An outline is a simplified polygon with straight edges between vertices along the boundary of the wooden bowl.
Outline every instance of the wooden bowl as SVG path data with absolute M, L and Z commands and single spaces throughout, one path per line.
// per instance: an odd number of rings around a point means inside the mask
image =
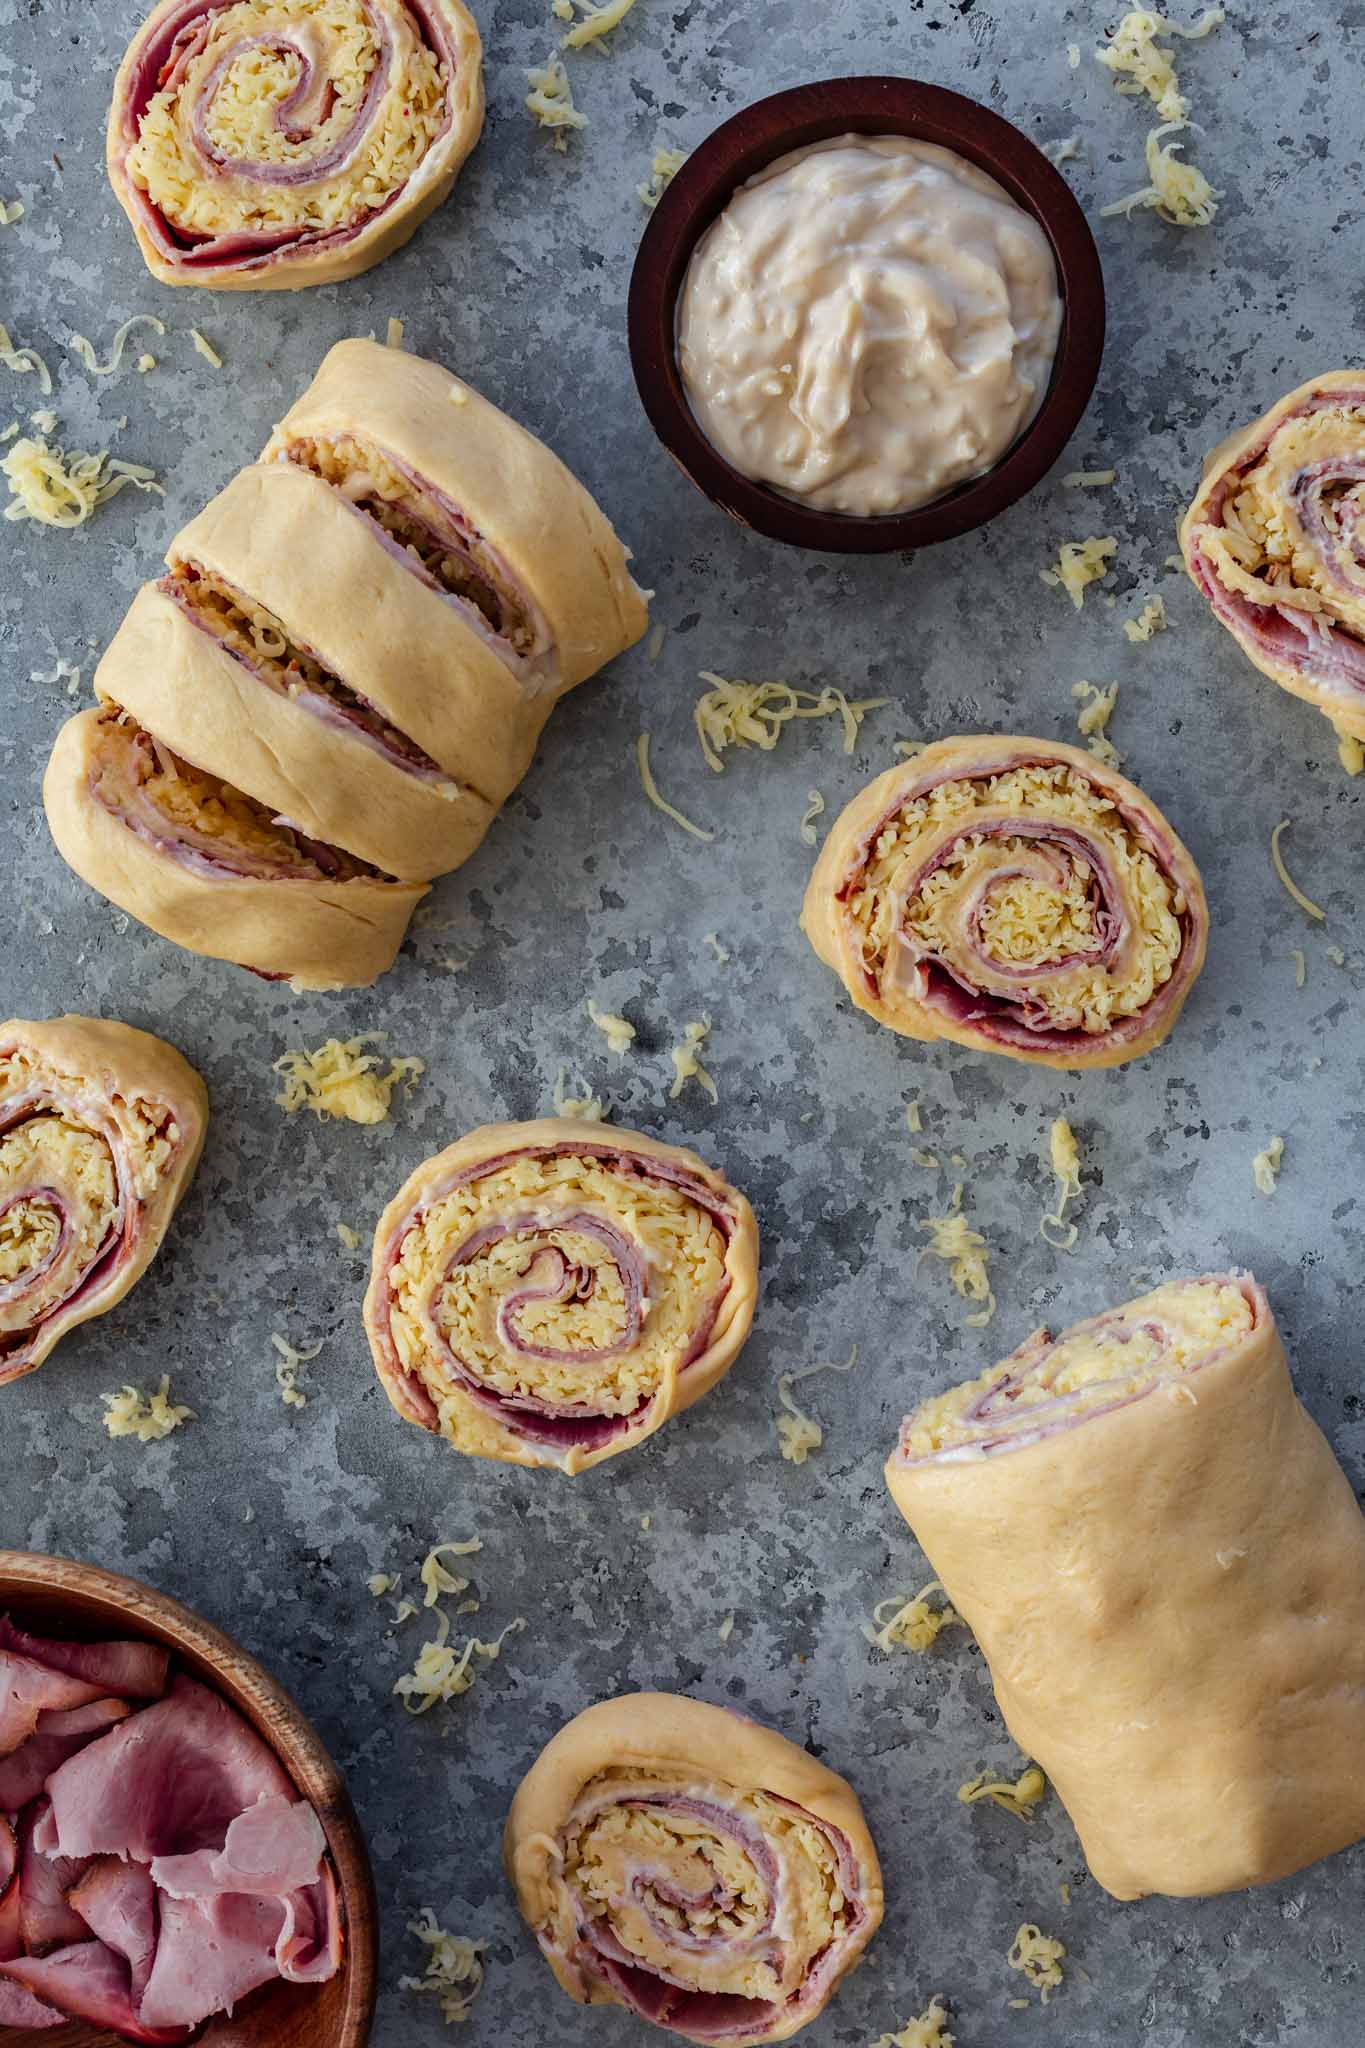
M 251 1995 L 231 2018 L 212 2019 L 194 2039 L 203 2048 L 363 2048 L 370 2036 L 376 1993 L 376 1902 L 367 1849 L 346 1786 L 318 1734 L 288 1694 L 235 1643 L 183 1605 L 139 1582 L 87 1564 L 40 1554 L 0 1550 L 0 1608 L 34 1631 L 80 1639 L 142 1638 L 167 1647 L 188 1674 L 212 1687 L 244 1717 L 272 1749 L 320 1818 L 339 1884 L 345 1927 L 344 1959 L 337 1975 L 322 1985 L 304 1986 L 279 1982 Z M 37 2033 L 0 2027 L 0 2048 L 126 2048 L 120 2036 L 76 2022 Z
M 872 76 L 843 78 L 800 86 L 757 102 L 726 121 L 693 151 L 663 194 L 644 233 L 632 275 L 628 309 L 629 340 L 636 385 L 655 432 L 685 475 L 737 521 L 769 537 L 804 548 L 847 553 L 914 549 L 954 537 L 984 523 L 1032 488 L 1055 462 L 1081 419 L 1095 384 L 1103 348 L 1106 305 L 1099 256 L 1083 213 L 1062 176 L 1030 140 L 998 114 L 947 88 L 910 79 Z M 1062 328 L 1049 389 L 1034 419 L 994 468 L 923 506 L 899 514 L 865 517 L 822 511 L 802 504 L 734 469 L 705 436 L 689 405 L 678 366 L 676 343 L 677 302 L 695 245 L 741 184 L 792 150 L 848 133 L 901 135 L 950 149 L 986 171 L 1042 226 L 1054 250 L 1063 304 Z

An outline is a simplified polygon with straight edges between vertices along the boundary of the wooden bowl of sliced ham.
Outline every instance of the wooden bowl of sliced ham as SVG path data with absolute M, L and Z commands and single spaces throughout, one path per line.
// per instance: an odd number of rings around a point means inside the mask
M 290 1697 L 234 1642 L 177 1602 L 136 1581 L 68 1559 L 0 1550 L 0 2048 L 113 2048 L 128 2040 L 155 2048 L 363 2048 L 372 2024 L 376 1977 L 374 1891 L 365 1844 L 343 1780 L 317 1734 Z

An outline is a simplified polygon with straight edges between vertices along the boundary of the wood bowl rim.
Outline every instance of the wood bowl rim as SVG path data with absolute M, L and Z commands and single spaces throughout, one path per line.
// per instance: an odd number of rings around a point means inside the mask
M 302 1796 L 311 1777 L 321 1796 L 312 1796 L 332 1856 L 344 1913 L 343 2004 L 329 2048 L 367 2048 L 374 2019 L 378 1985 L 377 1900 L 367 1844 L 344 1777 L 315 1727 L 291 1695 L 249 1652 L 187 1605 L 141 1580 L 61 1555 L 0 1548 L 0 1609 L 26 1609 L 30 1617 L 89 1639 L 92 1625 L 87 1617 L 64 1612 L 71 1599 L 108 1612 L 110 1631 L 159 1642 L 182 1658 L 195 1676 L 203 1675 L 249 1722 L 277 1756 Z M 0 2044 L 44 2040 L 62 2048 L 70 2029 L 41 2034 L 0 2028 Z M 85 2033 L 78 2038 L 119 2043 L 120 2036 Z M 213 2048 L 213 2032 L 194 2036 Z
M 661 196 L 644 231 L 630 279 L 628 333 L 632 367 L 642 404 L 661 443 L 689 480 L 743 526 L 786 544 L 831 553 L 875 553 L 915 549 L 953 538 L 984 524 L 1032 489 L 1056 462 L 1085 412 L 1097 379 L 1104 344 L 1105 298 L 1100 257 L 1084 212 L 1062 175 L 1031 139 L 1004 117 L 965 95 L 931 82 L 893 75 L 854 75 L 798 85 L 753 103 L 728 118 L 695 148 Z M 908 513 L 866 517 L 822 511 L 802 504 L 734 469 L 706 437 L 688 404 L 677 361 L 675 337 L 677 301 L 695 245 L 740 185 L 783 154 L 842 133 L 897 134 L 949 148 L 990 174 L 1043 228 L 1055 253 L 1063 310 L 1061 334 L 1047 394 L 1033 420 L 991 471 Z

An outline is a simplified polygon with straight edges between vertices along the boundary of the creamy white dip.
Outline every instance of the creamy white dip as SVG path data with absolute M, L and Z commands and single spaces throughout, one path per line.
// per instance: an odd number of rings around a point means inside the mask
M 740 188 L 694 250 L 679 303 L 678 358 L 691 406 L 708 439 L 736 469 L 816 508 L 863 516 L 907 511 L 992 468 L 1033 417 L 1046 391 L 1060 331 L 1061 303 L 1052 249 L 1040 225 L 991 178 L 951 151 L 905 138 L 849 135 L 787 154 Z

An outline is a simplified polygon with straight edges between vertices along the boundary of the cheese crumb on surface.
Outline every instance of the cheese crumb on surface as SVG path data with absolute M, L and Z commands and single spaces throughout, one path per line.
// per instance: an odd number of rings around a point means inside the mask
M 715 832 L 696 825 L 661 795 L 654 778 L 649 761 L 649 733 L 640 733 L 636 743 L 637 759 L 641 783 L 648 801 L 688 833 L 707 844 L 715 839 Z
M 716 932 L 710 932 L 704 935 L 703 943 L 707 945 L 713 952 L 719 964 L 723 966 L 729 963 L 732 954 L 723 946 Z
M 959 1787 L 957 1796 L 960 1802 L 969 1806 L 987 1800 L 1021 1821 L 1032 1822 L 1034 1809 L 1045 1797 L 1047 1781 L 1041 1769 L 1035 1765 L 1028 1765 L 1016 1781 L 1002 1780 L 986 1769 Z
M 1031 1985 L 1040 1990 L 1044 2005 L 1049 2002 L 1051 1992 L 1063 1983 L 1061 1963 L 1066 1954 L 1065 1946 L 1057 1939 L 1045 1935 L 1033 1923 L 1023 1923 L 1018 1930 L 1007 1956 L 1008 1967 L 1023 1974 Z
M 484 1546 L 478 1536 L 460 1541 L 448 1541 L 435 1545 L 427 1554 L 420 1568 L 419 1577 L 424 1590 L 424 1606 L 429 1609 L 435 1606 L 444 1594 L 458 1595 L 467 1591 L 471 1583 L 469 1579 L 451 1571 L 441 1562 L 443 1556 L 465 1557 L 480 1552 Z
M 561 1064 L 558 1069 L 552 1098 L 555 1114 L 560 1117 L 572 1117 L 590 1121 L 603 1121 L 605 1117 L 605 1106 L 603 1100 L 588 1089 L 580 1096 L 571 1095 L 567 1092 L 568 1076 L 566 1067 Z
M 661 621 L 656 621 L 651 629 L 646 647 L 647 658 L 652 662 L 657 661 L 661 653 L 667 637 L 667 626 Z
M 489 1944 L 450 1934 L 439 1925 L 432 1909 L 424 1906 L 407 1930 L 425 1946 L 427 1954 L 423 1976 L 400 1976 L 398 1989 L 429 1994 L 437 1998 L 443 2020 L 450 2025 L 467 2021 L 483 1984 L 485 1972 L 481 1958 Z
M 113 336 L 109 359 L 103 365 L 99 362 L 92 344 L 83 334 L 72 333 L 69 345 L 71 352 L 78 356 L 92 376 L 103 377 L 114 374 L 120 366 L 124 354 L 128 336 L 134 327 L 140 324 L 149 324 L 160 337 L 166 333 L 165 324 L 156 315 L 140 314 L 130 317 L 120 325 Z
M 940 1998 L 936 1996 L 922 2014 L 907 2021 L 899 2032 L 881 2035 L 871 2048 L 956 2048 L 956 2038 L 947 2026 L 948 2013 Z
M 911 759 L 924 750 L 928 743 L 927 741 L 905 739 L 894 742 L 894 750 L 897 754 L 906 759 Z
M 438 1610 L 436 1636 L 423 1644 L 412 1670 L 401 1675 L 392 1689 L 410 1715 L 419 1716 L 438 1704 L 448 1702 L 470 1690 L 479 1674 L 479 1663 L 495 1661 L 508 1634 L 527 1626 L 524 1617 L 513 1618 L 494 1640 L 486 1642 L 472 1635 L 458 1648 L 450 1644 L 450 1622 L 446 1612 Z
M 995 1314 L 996 1302 L 989 1280 L 988 1263 L 989 1252 L 985 1238 L 970 1225 L 962 1210 L 963 1185 L 959 1182 L 953 1189 L 948 1215 L 926 1218 L 921 1227 L 930 1233 L 931 1241 L 921 1254 L 921 1258 L 933 1256 L 949 1264 L 949 1276 L 958 1294 L 964 1298 L 982 1302 L 986 1306 L 963 1319 L 969 1327 L 985 1327 Z
M 290 1049 L 274 1062 L 272 1070 L 283 1078 L 283 1088 L 273 1099 L 290 1116 L 305 1108 L 321 1119 L 343 1119 L 364 1125 L 378 1124 L 388 1117 L 394 1087 L 401 1081 L 410 1089 L 426 1070 L 424 1061 L 413 1057 L 393 1059 L 386 1073 L 380 1071 L 380 1055 L 361 1050 L 367 1042 L 383 1042 L 387 1034 L 372 1031 L 346 1041 L 330 1040 L 316 1050 Z
M 367 1588 L 372 1598 L 379 1598 L 395 1589 L 398 1583 L 397 1579 L 385 1572 L 380 1571 L 369 1575 L 366 1580 Z
M 1051 1124 L 1049 1138 L 1049 1161 L 1058 1184 L 1056 1211 L 1044 1215 L 1039 1225 L 1040 1235 L 1056 1249 L 1070 1251 L 1079 1237 L 1077 1224 L 1065 1222 L 1065 1208 L 1081 1194 L 1079 1148 L 1072 1128 L 1066 1119 L 1058 1118 Z
M 1081 49 L 1078 43 L 1072 42 L 1067 45 L 1067 59 L 1069 68 L 1075 70 L 1080 67 L 1081 59 Z
M 1163 137 L 1182 131 L 1187 124 L 1181 122 L 1158 125 L 1148 133 L 1145 149 L 1149 184 L 1101 208 L 1101 216 L 1130 215 L 1137 209 L 1154 209 L 1169 225 L 1185 227 L 1209 226 L 1215 218 L 1221 193 L 1213 188 L 1201 170 L 1175 153 L 1184 149 L 1184 143 L 1162 141 Z
M 1339 968 L 1344 968 L 1347 964 L 1347 958 L 1343 950 L 1336 946 L 1330 946 L 1325 949 L 1326 956 L 1330 963 Z
M 1252 1163 L 1253 1175 L 1256 1187 L 1261 1194 L 1272 1195 L 1275 1191 L 1285 1147 L 1283 1137 L 1276 1136 L 1272 1138 L 1264 1149 L 1254 1156 Z
M 164 1374 L 156 1391 L 145 1397 L 134 1387 L 126 1385 L 117 1394 L 106 1394 L 102 1397 L 106 1405 L 103 1420 L 106 1429 L 112 1438 L 134 1437 L 142 1444 L 163 1440 L 187 1420 L 196 1418 L 192 1407 L 171 1403 L 169 1376 Z
M 405 322 L 400 318 L 390 316 L 387 321 L 386 336 L 386 345 L 391 348 L 401 349 L 403 345 L 405 329 Z
M 1339 761 L 1347 774 L 1353 777 L 1359 776 L 1365 767 L 1365 745 L 1360 738 L 1336 727 Z
M 1067 472 L 1062 479 L 1063 487 L 1074 488 L 1097 488 L 1111 485 L 1116 479 L 1116 469 L 1110 468 L 1104 470 Z
M 154 370 L 157 366 L 157 359 L 149 352 L 144 352 L 138 356 L 135 365 L 135 370 L 140 374 L 146 374 Z
M 1072 695 L 1082 704 L 1076 719 L 1078 731 L 1086 741 L 1088 751 L 1105 766 L 1116 769 L 1122 766 L 1122 757 L 1107 735 L 1108 723 L 1115 709 L 1119 686 L 1116 682 L 1105 687 L 1082 680 L 1073 686 Z
M 18 374 L 37 373 L 41 395 L 50 396 L 53 389 L 51 374 L 46 363 L 40 354 L 30 347 L 17 344 L 13 341 L 7 328 L 0 322 L 0 366 Z
M 819 1422 L 800 1408 L 791 1391 L 797 1382 L 825 1372 L 844 1374 L 852 1370 L 857 1358 L 856 1344 L 844 1363 L 822 1361 L 778 1376 L 778 1395 L 782 1410 L 775 1418 L 780 1454 L 784 1460 L 799 1465 L 804 1464 L 811 1453 L 823 1445 L 823 1430 Z
M 1106 577 L 1110 572 L 1117 549 L 1116 537 L 1091 536 L 1083 540 L 1065 543 L 1060 546 L 1056 567 L 1039 572 L 1041 579 L 1050 586 L 1064 589 L 1076 610 L 1083 609 L 1085 589 L 1091 584 Z
M 1284 862 L 1280 846 L 1280 839 L 1289 826 L 1290 820 L 1284 817 L 1273 830 L 1270 841 L 1272 862 L 1276 873 L 1284 888 L 1298 906 L 1313 919 L 1320 922 L 1326 922 L 1326 912 L 1300 889 L 1289 875 Z
M 107 450 L 93 453 L 50 447 L 45 439 L 24 437 L 14 441 L 0 465 L 12 495 L 3 515 L 9 521 L 25 520 L 66 531 L 83 525 L 96 509 L 128 485 L 165 495 L 151 468 L 110 458 Z
M 923 1127 L 921 1105 L 919 1099 L 915 1097 L 906 1106 L 906 1123 L 910 1132 L 916 1134 L 922 1133 Z
M 1147 93 L 1163 122 L 1182 123 L 1188 115 L 1188 101 L 1180 89 L 1172 52 L 1159 46 L 1155 39 L 1159 33 L 1191 40 L 1204 38 L 1227 19 L 1221 6 L 1208 7 L 1196 23 L 1186 29 L 1149 9 L 1137 9 L 1127 13 L 1109 33 L 1106 43 L 1095 51 L 1096 60 L 1113 74 L 1117 91 L 1130 97 Z
M 585 129 L 588 124 L 587 118 L 575 107 L 567 74 L 560 58 L 551 58 L 543 68 L 527 70 L 526 77 L 531 90 L 523 104 L 539 126 L 552 132 L 554 148 L 560 152 L 566 151 L 569 131 Z
M 343 1222 L 338 1222 L 334 1227 L 337 1236 L 342 1245 L 348 1250 L 354 1251 L 359 1247 L 362 1241 L 361 1233 Z
M 876 1604 L 871 1623 L 863 1623 L 863 1633 L 872 1645 L 888 1654 L 897 1649 L 906 1649 L 923 1655 L 929 1651 L 943 1630 L 952 1626 L 964 1626 L 959 1615 L 948 1601 L 942 1583 L 935 1578 L 913 1595 L 898 1594 Z M 929 1595 L 944 1595 L 944 1605 L 937 1607 L 929 1605 Z
M 1163 597 L 1157 594 L 1146 601 L 1138 614 L 1124 621 L 1124 634 L 1131 643 L 1138 644 L 1149 642 L 1157 633 L 1168 629 L 1169 622 Z
M 754 683 L 702 671 L 698 678 L 709 686 L 694 708 L 694 722 L 703 755 L 713 772 L 722 772 L 724 764 L 720 756 L 731 747 L 756 747 L 764 751 L 774 750 L 785 726 L 794 720 L 836 717 L 842 722 L 845 754 L 852 754 L 863 718 L 891 702 L 887 697 L 850 701 L 842 690 L 829 685 L 816 692 L 796 688 L 782 680 Z
M 637 187 L 639 198 L 646 209 L 653 210 L 665 190 L 687 159 L 687 152 L 662 146 L 655 149 L 648 180 Z
M 607 1038 L 609 1050 L 620 1058 L 628 1051 L 636 1036 L 635 1027 L 622 1015 L 604 1012 L 591 997 L 587 1003 L 587 1011 L 592 1022 Z
M 733 1632 L 735 1620 L 734 1613 L 729 1613 L 723 1620 L 718 1631 L 718 1640 L 722 1643 L 728 1643 Z
M 322 1339 L 294 1348 L 281 1333 L 272 1333 L 271 1342 L 278 1355 L 275 1366 L 275 1376 L 283 1404 L 294 1409 L 300 1409 L 307 1405 L 307 1396 L 298 1388 L 297 1379 L 300 1366 L 316 1358 L 322 1349 Z
M 577 49 L 597 41 L 619 25 L 635 4 L 635 0 L 604 0 L 601 6 L 593 4 L 593 0 L 578 0 L 581 17 L 571 28 L 563 40 L 563 47 Z M 571 15 L 559 18 L 571 19 Z
M 36 670 L 30 672 L 29 681 L 47 686 L 58 685 L 64 688 L 68 696 L 74 697 L 79 691 L 83 671 L 58 656 L 54 668 L 49 672 Z
M 11 202 L 6 202 L 0 198 L 0 226 L 16 225 L 26 215 L 26 209 L 22 201 L 17 199 Z
M 808 802 L 800 824 L 800 836 L 804 843 L 813 846 L 817 844 L 818 836 L 814 823 L 815 818 L 822 814 L 826 808 L 825 800 L 819 790 L 811 789 L 808 793 Z
M 910 1156 L 912 1162 L 916 1167 L 927 1170 L 937 1170 L 940 1164 L 939 1156 L 930 1150 L 919 1148 L 912 1148 Z
M 713 1104 L 718 1102 L 718 1089 L 713 1077 L 700 1061 L 698 1051 L 709 1035 L 711 1029 L 710 1018 L 703 1018 L 685 1024 L 682 1042 L 671 1049 L 670 1058 L 674 1067 L 674 1080 L 669 1091 L 670 1099 L 677 1099 L 687 1081 L 695 1079 L 709 1096 Z
M 1294 949 L 1290 955 L 1295 971 L 1295 985 L 1299 990 L 1304 987 L 1306 979 L 1306 958 L 1302 949 Z

